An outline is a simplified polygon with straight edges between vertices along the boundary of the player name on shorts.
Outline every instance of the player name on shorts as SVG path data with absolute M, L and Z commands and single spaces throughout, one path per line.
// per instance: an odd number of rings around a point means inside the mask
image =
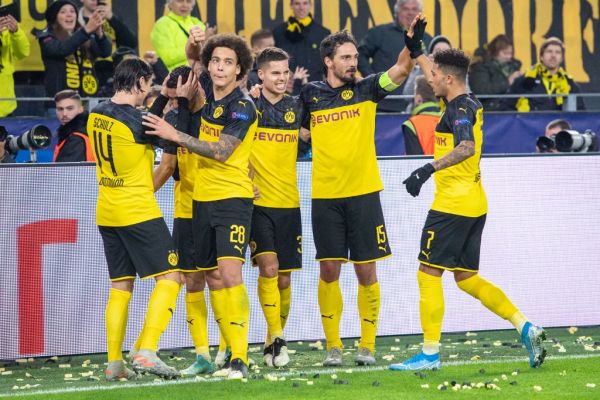
M 274 142 L 285 143 L 297 143 L 298 139 L 297 133 L 285 133 L 275 132 L 257 131 L 254 136 L 254 140 Z
M 332 112 L 325 114 L 317 115 L 311 114 L 311 126 L 315 126 L 319 124 L 341 121 L 342 120 L 355 118 L 360 117 L 360 108 L 355 108 L 357 109 L 349 110 Z

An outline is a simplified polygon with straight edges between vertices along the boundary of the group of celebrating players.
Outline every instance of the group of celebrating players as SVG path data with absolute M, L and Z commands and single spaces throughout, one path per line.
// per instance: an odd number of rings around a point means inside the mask
M 116 96 L 93 109 L 87 122 L 96 155 L 98 183 L 97 222 L 103 240 L 111 284 L 106 313 L 108 357 L 107 380 L 136 379 L 136 372 L 148 372 L 165 378 L 210 373 L 230 379 L 240 379 L 248 376 L 249 299 L 241 276 L 247 247 L 249 243 L 252 262 L 259 267 L 258 294 L 268 329 L 263 358 L 267 366 L 284 367 L 290 360 L 283 332 L 291 304 L 291 272 L 302 268 L 302 235 L 296 168 L 298 141 L 310 136 L 313 148 L 312 197 L 312 228 L 320 269 L 318 301 L 328 351 L 323 366 L 342 366 L 343 346 L 339 331 L 343 302 L 339 281 L 342 263 L 353 262 L 357 278 L 361 336 L 354 362 L 359 365 L 375 365 L 375 343 L 380 304 L 380 292 L 375 262 L 391 256 L 379 195 L 383 188 L 376 157 L 374 140 L 376 104 L 403 83 L 417 61 L 437 95 L 447 100 L 446 111 L 437 128 L 435 161 L 413 172 L 404 182 L 410 195 L 417 196 L 423 183 L 435 172 L 437 195 L 424 227 L 419 258 L 420 313 L 425 338 L 422 352 L 405 362 L 389 366 L 394 370 L 440 369 L 439 344 L 443 314 L 442 271 L 451 269 L 460 288 L 515 325 L 528 351 L 532 368 L 544 362 L 544 331 L 527 320 L 501 290 L 478 276 L 479 249 L 487 208 L 479 170 L 482 140 L 482 104 L 466 92 L 465 79 L 470 60 L 456 48 L 437 54 L 433 63 L 422 53 L 426 19 L 419 14 L 405 35 L 406 45 L 389 71 L 358 79 L 357 75 L 358 46 L 352 35 L 344 31 L 330 35 L 319 45 L 327 79 L 306 85 L 298 98 L 285 94 L 289 73 L 288 56 L 282 49 L 267 47 L 255 59 L 243 38 L 230 34 L 218 34 L 207 39 L 201 28 L 192 28 L 186 49 L 190 67 L 177 67 L 163 82 L 161 93 L 145 116 L 139 109 L 152 83 L 152 69 L 141 59 L 124 60 L 117 68 L 114 77 Z M 172 316 L 182 282 L 186 285 L 185 301 L 188 324 L 197 355 L 194 364 L 180 372 L 157 357 L 157 345 Z M 130 299 L 136 275 L 157 280 L 149 300 L 143 328 L 129 356 L 135 373 L 126 366 L 122 352 Z M 171 175 L 175 180 L 175 219 L 171 236 L 153 195 Z M 214 363 L 209 352 L 205 285 L 209 288 L 211 306 L 222 336 Z M 238 85 L 255 62 L 262 84 L 246 95 Z M 165 148 L 160 166 L 154 171 L 154 145 Z M 168 101 L 176 107 L 162 117 Z

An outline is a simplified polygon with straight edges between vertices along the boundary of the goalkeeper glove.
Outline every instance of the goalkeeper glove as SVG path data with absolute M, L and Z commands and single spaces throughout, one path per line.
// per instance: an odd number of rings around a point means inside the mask
M 410 52 L 410 58 L 415 59 L 423 54 L 423 39 L 427 23 L 421 19 L 418 19 L 413 29 L 413 34 L 412 38 L 408 36 L 408 32 L 409 31 L 405 30 L 404 35 L 405 44 Z
M 410 176 L 401 183 L 406 184 L 406 189 L 408 193 L 415 197 L 419 195 L 422 186 L 431 176 L 435 171 L 435 170 L 431 163 L 428 163 L 423 166 L 419 168 L 412 172 Z

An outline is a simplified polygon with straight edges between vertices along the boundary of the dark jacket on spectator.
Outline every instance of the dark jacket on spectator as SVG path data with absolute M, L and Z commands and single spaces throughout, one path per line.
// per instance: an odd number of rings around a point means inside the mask
M 298 65 L 307 69 L 310 75 L 309 81 L 323 80 L 324 66 L 321 59 L 319 47 L 322 40 L 332 32 L 313 20 L 306 26 L 301 26 L 294 17 L 290 17 L 288 21 L 275 27 L 273 34 L 276 46 L 288 52 L 290 56 L 290 70 L 292 73 Z M 296 31 L 292 32 L 287 28 L 290 23 L 299 24 L 301 28 L 300 32 Z
M 405 46 L 404 37 L 404 29 L 396 23 L 390 23 L 371 28 L 360 42 L 358 50 L 359 54 L 358 68 L 361 74 L 365 77 L 371 74 L 388 70 L 393 65 L 396 63 L 399 54 Z M 424 50 L 426 49 L 432 38 L 427 32 L 424 36 Z
M 494 59 L 487 59 L 475 63 L 471 65 L 468 76 L 468 81 L 471 91 L 477 95 L 484 94 L 505 94 L 509 88 L 509 84 L 508 77 L 515 72 L 521 69 L 521 61 L 514 59 L 506 63 L 501 63 Z M 481 101 L 485 110 L 497 110 L 501 109 L 500 99 L 485 99 Z
M 66 89 L 72 89 L 78 91 L 82 97 L 94 96 L 99 90 L 99 81 L 93 66 L 96 57 L 108 57 L 111 53 L 111 41 L 105 34 L 100 40 L 94 35 L 90 35 L 83 29 L 78 29 L 69 38 L 63 41 L 58 39 L 48 30 L 43 31 L 37 35 L 39 40 L 43 62 L 45 67 L 45 84 L 47 97 L 52 97 L 59 91 Z M 88 50 L 84 45 L 88 39 L 92 43 Z
M 58 143 L 55 149 L 54 157 L 53 161 L 58 162 L 73 162 L 94 161 L 91 145 L 86 130 L 87 121 L 89 114 L 85 111 L 78 115 L 72 120 L 66 124 L 59 127 L 57 132 L 58 138 Z
M 578 85 L 566 72 L 562 67 L 556 74 L 552 75 L 540 64 L 536 64 L 526 71 L 524 75 L 516 79 L 510 87 L 507 94 L 557 94 L 580 93 L 580 89 Z M 532 98 L 523 97 L 519 98 L 507 98 L 502 100 L 502 109 L 507 110 L 515 110 L 521 112 L 562 110 L 565 99 L 561 97 L 546 97 Z M 585 106 L 580 96 L 577 101 L 577 110 L 584 110 Z

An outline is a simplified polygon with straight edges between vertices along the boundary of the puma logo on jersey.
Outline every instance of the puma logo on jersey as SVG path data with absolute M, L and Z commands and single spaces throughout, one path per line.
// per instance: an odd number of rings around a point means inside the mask
M 428 261 L 431 254 L 431 250 L 430 252 L 427 252 L 423 250 L 422 249 L 421 254 L 423 254 Z
M 246 107 L 247 102 L 243 101 L 238 101 L 239 104 L 245 107 Z
M 260 118 L 264 117 L 263 116 L 263 112 L 262 111 L 257 109 L 256 111 Z
M 467 109 L 465 108 L 458 108 L 459 111 L 464 111 L 462 112 L 467 113 Z
M 312 100 L 314 103 L 318 103 L 319 102 L 319 98 L 315 97 L 313 97 Z

